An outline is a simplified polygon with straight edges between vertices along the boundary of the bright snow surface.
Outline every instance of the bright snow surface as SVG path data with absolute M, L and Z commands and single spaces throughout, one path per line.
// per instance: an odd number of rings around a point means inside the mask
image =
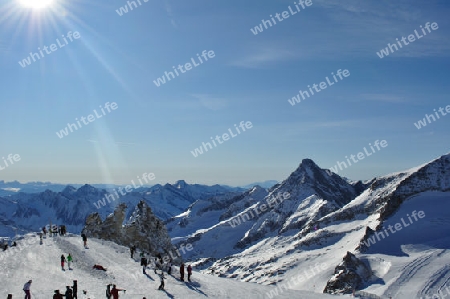
M 178 268 L 174 267 L 173 276 L 167 276 L 165 283 L 166 291 L 158 291 L 159 277 L 153 273 L 153 269 L 147 269 L 148 277 L 143 274 L 139 263 L 130 258 L 129 249 L 111 242 L 93 239 L 88 240 L 88 249 L 83 249 L 81 237 L 77 236 L 71 236 L 51 238 L 47 237 L 42 246 L 35 234 L 30 234 L 17 242 L 21 250 L 11 249 L 8 255 L 2 252 L 0 258 L 0 298 L 6 298 L 9 293 L 13 294 L 13 298 L 21 298 L 25 295 L 21 288 L 29 279 L 33 280 L 31 288 L 32 298 L 51 298 L 57 288 L 63 293 L 67 286 L 72 284 L 73 279 L 78 281 L 78 298 L 105 298 L 106 284 L 116 284 L 118 288 L 126 289 L 126 293 L 120 292 L 120 298 L 169 298 L 270 298 L 267 293 L 276 288 L 272 286 L 264 286 L 252 283 L 246 283 L 199 273 L 193 270 L 192 283 L 179 281 L 179 275 Z M 278 296 L 272 298 L 309 298 L 314 299 L 335 298 L 335 296 L 283 289 Z M 71 270 L 62 271 L 60 265 L 60 254 L 67 256 L 68 252 L 72 254 L 74 261 Z M 107 268 L 106 272 L 92 269 L 93 264 L 99 264 Z M 82 290 L 87 290 L 87 296 L 83 295 Z

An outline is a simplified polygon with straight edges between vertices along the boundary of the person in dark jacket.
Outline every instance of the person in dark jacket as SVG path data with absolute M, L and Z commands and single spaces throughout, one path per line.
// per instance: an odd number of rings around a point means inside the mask
M 7 299 L 12 299 L 12 297 L 13 299 L 12 294 L 8 294 Z
M 188 281 L 191 282 L 191 279 L 190 278 L 192 274 L 192 269 L 191 265 L 188 265 L 187 269 L 188 277 Z
M 131 247 L 130 248 L 131 258 L 133 259 L 135 251 L 136 251 L 136 246 L 134 245 Z
M 70 287 L 71 286 L 66 286 L 66 291 L 64 297 L 65 295 L 65 299 L 73 299 L 73 293 Z
M 143 274 L 146 274 L 146 270 L 148 263 L 147 258 L 143 257 L 141 262 L 143 267 Z
M 183 281 L 184 281 L 184 263 L 182 263 L 180 267 L 180 280 Z
M 164 290 L 165 285 L 164 283 L 165 275 L 164 277 L 164 273 L 161 269 L 161 273 L 159 275 L 161 284 L 160 285 L 158 289 L 159 290 Z
M 73 294 L 73 299 L 78 299 L 77 296 L 77 280 L 73 280 L 73 284 L 72 288 Z
M 111 298 L 111 284 L 109 284 L 107 285 L 106 294 L 106 298 L 109 299 Z
M 82 236 L 83 244 L 84 242 L 84 247 L 87 247 L 87 237 L 84 233 L 80 236 Z
M 58 290 L 53 291 L 56 293 L 53 295 L 53 299 L 63 299 L 63 295 L 59 293 L 61 292 Z

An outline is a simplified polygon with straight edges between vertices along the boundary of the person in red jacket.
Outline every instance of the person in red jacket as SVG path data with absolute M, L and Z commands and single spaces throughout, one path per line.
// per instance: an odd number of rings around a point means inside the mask
M 93 266 L 93 269 L 107 271 L 107 269 L 100 265 L 97 265 L 97 264 Z
M 188 265 L 187 269 L 188 277 L 188 281 L 191 282 L 191 279 L 190 278 L 192 274 L 192 269 L 191 265 Z
M 113 288 L 111 290 L 111 292 L 110 292 L 113 298 L 114 299 L 119 299 L 119 291 L 124 291 L 125 294 L 126 290 L 124 289 L 117 289 L 115 284 L 114 286 L 113 284 Z
M 64 255 L 61 255 L 61 267 L 63 271 L 65 271 L 64 266 L 64 262 L 65 264 L 66 259 Z
M 180 267 L 180 280 L 183 281 L 184 281 L 184 263 L 182 263 Z

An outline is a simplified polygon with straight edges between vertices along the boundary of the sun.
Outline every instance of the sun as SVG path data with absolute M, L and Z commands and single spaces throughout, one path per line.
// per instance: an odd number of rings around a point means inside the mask
M 54 1 L 55 0 L 18 0 L 21 5 L 28 8 L 39 9 L 44 8 L 51 5 Z

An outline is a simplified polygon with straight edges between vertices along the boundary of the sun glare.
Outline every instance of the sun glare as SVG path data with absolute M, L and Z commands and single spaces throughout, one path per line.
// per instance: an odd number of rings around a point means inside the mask
M 50 5 L 51 5 L 54 0 L 18 0 L 21 5 L 25 7 L 30 8 L 39 9 L 44 8 Z

